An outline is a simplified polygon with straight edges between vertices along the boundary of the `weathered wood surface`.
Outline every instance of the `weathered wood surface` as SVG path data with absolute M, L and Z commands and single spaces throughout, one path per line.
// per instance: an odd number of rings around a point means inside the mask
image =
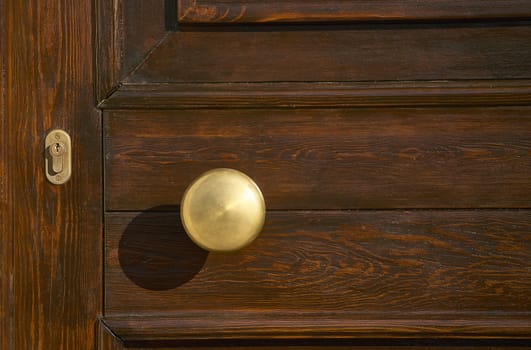
M 214 312 L 190 312 L 178 313 L 172 316 L 160 315 L 153 317 L 145 316 L 109 317 L 104 321 L 123 338 L 126 345 L 158 344 L 189 344 L 200 345 L 205 343 L 218 346 L 228 343 L 237 345 L 268 343 L 284 349 L 281 345 L 299 344 L 332 346 L 340 344 L 361 345 L 377 345 L 386 344 L 390 347 L 419 344 L 441 346 L 472 345 L 494 346 L 498 345 L 513 346 L 529 344 L 529 319 L 505 320 L 501 318 L 479 319 L 458 319 L 454 320 L 417 318 L 413 319 L 375 319 L 370 316 L 362 316 L 345 313 L 321 313 L 317 314 L 272 312 L 266 313 L 226 311 L 222 313 Z
M 12 320 L 12 305 L 13 291 L 12 286 L 13 262 L 12 258 L 13 250 L 13 212 L 14 208 L 13 195 L 11 188 L 11 177 L 9 165 L 13 155 L 13 149 L 8 145 L 11 140 L 9 129 L 7 128 L 10 110 L 8 109 L 7 102 L 9 98 L 9 85 L 7 81 L 7 73 L 9 57 L 8 54 L 8 35 L 7 28 L 8 18 L 6 14 L 6 2 L 1 0 L 0 5 L 0 145 L 0 256 L 0 349 L 8 349 L 12 348 L 11 338 Z
M 99 323 L 99 339 L 98 350 L 124 350 L 124 345 L 121 339 L 118 338 L 106 324 L 102 320 Z
M 95 43 L 96 47 L 95 57 L 97 66 L 95 73 L 96 79 L 96 94 L 99 102 L 110 95 L 121 85 L 123 80 L 131 73 L 138 64 L 142 62 L 151 49 L 156 46 L 166 33 L 165 12 L 164 0 L 97 0 L 95 10 L 97 15 Z
M 94 349 L 96 345 L 96 318 L 102 309 L 101 276 L 101 186 L 101 135 L 100 117 L 94 107 L 92 26 L 93 22 L 92 1 L 29 0 L 25 1 L 2 1 L 7 17 L 6 23 L 8 67 L 2 74 L 7 80 L 6 100 L 7 118 L 3 126 L 9 135 L 7 148 L 10 155 L 9 172 L 13 197 L 14 233 L 12 261 L 13 265 L 11 302 L 13 322 L 11 330 L 12 349 Z M 43 166 L 43 141 L 47 132 L 55 128 L 64 128 L 73 138 L 73 172 L 71 180 L 61 187 L 46 182 Z M 2 285 L 2 294 L 10 287 Z
M 531 333 L 530 266 L 531 140 L 529 93 L 531 42 L 530 5 L 522 0 L 449 2 L 388 1 L 330 1 L 340 7 L 333 9 L 295 0 L 256 2 L 204 0 L 180 0 L 180 28 L 174 31 L 170 1 L 155 0 L 100 1 L 98 9 L 114 16 L 112 24 L 98 23 L 100 49 L 113 48 L 99 70 L 98 100 L 104 111 L 106 184 L 105 323 L 130 347 L 231 347 L 219 339 L 236 339 L 242 348 L 303 348 L 322 345 L 337 349 L 353 346 L 336 338 L 368 338 L 354 345 L 396 346 L 381 341 L 386 338 L 421 338 L 426 342 L 398 343 L 416 349 L 434 346 L 465 348 L 526 346 Z M 208 254 L 189 242 L 179 223 L 178 204 L 185 187 L 201 172 L 220 166 L 235 167 L 251 175 L 263 189 L 270 210 L 264 232 L 248 249 L 228 255 Z M 261 22 L 336 22 L 331 24 L 257 25 Z M 323 341 L 305 343 L 275 341 L 295 338 Z M 243 24 L 238 26 L 198 26 L 215 22 Z M 378 23 L 337 24 L 344 21 L 368 22 L 378 18 Z M 400 210 L 348 211 L 359 208 Z M 358 6 L 356 14 L 343 6 Z M 403 211 L 407 208 L 441 209 Z
M 110 97 L 100 102 L 99 107 L 105 109 L 180 109 L 203 108 L 284 108 L 333 107 L 337 108 L 360 107 L 413 107 L 434 106 L 438 107 L 449 106 L 531 106 L 531 80 L 477 80 L 479 81 L 393 82 L 375 82 L 367 83 L 353 82 L 269 83 L 236 83 L 126 84 L 117 89 Z
M 184 191 L 191 181 L 205 171 L 219 167 L 237 168 L 251 176 L 262 189 L 269 209 L 345 209 L 368 208 L 529 208 L 531 202 L 531 117 L 531 108 L 380 109 L 284 110 L 246 110 L 114 111 L 105 114 L 106 200 L 108 210 L 144 210 L 155 206 L 179 204 Z
M 520 18 L 531 17 L 531 6 L 529 2 L 524 0 L 478 0 L 456 1 L 437 0 L 433 1 L 399 0 L 367 0 L 359 1 L 337 0 L 275 0 L 259 1 L 237 0 L 178 0 L 178 21 L 183 24 L 214 24 L 280 22 L 329 22 L 352 21 L 419 20 L 450 20 Z
M 208 254 L 193 244 L 183 231 L 178 212 L 106 213 L 105 267 L 106 315 L 135 315 L 180 314 L 184 312 L 201 310 L 212 315 L 221 315 L 227 311 L 253 312 L 257 322 L 272 311 L 292 313 L 295 327 L 298 313 L 313 313 L 316 324 L 321 323 L 319 313 L 353 313 L 357 317 L 379 319 L 382 327 L 391 319 L 430 320 L 486 320 L 492 317 L 500 317 L 499 326 L 504 327 L 513 322 L 525 322 L 531 327 L 531 281 L 528 277 L 531 266 L 531 211 L 475 210 L 451 210 L 447 211 L 283 211 L 268 212 L 263 232 L 247 249 L 229 254 Z M 332 317 L 322 316 L 331 322 L 340 322 Z M 196 326 L 200 329 L 200 314 Z
M 259 27 L 246 30 L 225 30 L 210 28 L 169 33 L 124 82 L 131 83 L 256 82 L 364 81 L 433 80 L 511 79 L 531 78 L 531 39 L 531 27 L 528 22 L 460 24 L 369 25 L 324 27 L 320 26 L 287 29 L 283 27 L 265 28 Z
M 353 348 L 357 350 L 386 350 L 392 347 L 400 347 L 401 350 L 447 350 L 451 347 L 452 350 L 475 350 L 479 349 L 500 350 L 528 350 L 529 348 L 525 342 L 499 342 L 495 341 L 483 342 L 473 342 L 463 341 L 447 342 L 446 346 L 442 340 L 431 340 L 420 342 L 407 339 L 390 342 L 370 340 L 371 341 L 359 341 L 333 342 L 329 340 L 324 341 L 319 345 L 308 344 L 307 342 L 300 342 L 306 345 L 287 345 L 285 340 L 278 342 L 274 342 L 262 340 L 250 343 L 255 345 L 239 345 L 243 342 L 227 342 L 229 345 L 223 345 L 219 342 L 210 342 L 211 346 L 198 346 L 195 341 L 190 345 L 179 345 L 178 349 L 195 350 L 212 350 L 213 347 L 218 350 L 233 350 L 236 345 L 239 350 L 269 350 L 273 347 L 280 350 L 352 350 Z M 157 345 L 156 347 L 133 347 L 137 350 L 175 350 L 177 347 L 161 347 Z M 329 345 L 338 343 L 343 345 Z M 177 344 L 182 344 L 182 342 L 177 342 Z M 434 345 L 435 343 L 444 345 Z

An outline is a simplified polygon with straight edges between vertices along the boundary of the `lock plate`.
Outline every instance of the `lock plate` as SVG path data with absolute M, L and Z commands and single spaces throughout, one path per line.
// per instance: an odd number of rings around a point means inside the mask
M 47 179 L 52 183 L 57 185 L 66 183 L 71 178 L 71 139 L 68 133 L 60 129 L 56 129 L 47 134 L 45 141 L 45 171 Z

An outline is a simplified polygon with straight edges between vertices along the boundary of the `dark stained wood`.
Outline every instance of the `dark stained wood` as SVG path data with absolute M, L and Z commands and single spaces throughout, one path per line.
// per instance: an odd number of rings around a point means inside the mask
M 183 337 L 213 338 L 229 336 L 226 332 L 247 332 L 252 336 L 282 337 L 285 331 L 291 336 L 309 326 L 309 336 L 339 336 L 359 332 L 377 337 L 399 333 L 422 337 L 441 332 L 449 336 L 465 333 L 499 336 L 514 332 L 522 336 L 531 331 L 531 281 L 528 276 L 531 265 L 531 211 L 473 210 L 444 211 L 268 211 L 263 233 L 248 248 L 231 254 L 208 254 L 189 241 L 180 223 L 178 212 L 106 213 L 105 268 L 106 317 L 132 315 L 153 315 L 150 322 L 157 328 L 167 321 L 156 321 L 161 313 L 181 318 L 175 325 Z M 124 340 L 128 336 L 110 323 L 111 328 Z M 129 332 L 150 332 L 130 324 Z M 232 328 L 230 311 L 237 313 L 233 320 L 240 325 Z M 365 320 L 374 320 L 375 324 L 364 324 Z M 212 330 L 219 326 L 219 333 Z
M 413 1 L 303 1 L 180 0 L 180 28 L 174 27 L 177 0 L 98 0 L 95 38 L 98 43 L 97 100 L 104 113 L 106 197 L 105 270 L 105 333 L 99 344 L 101 348 L 290 348 L 299 350 L 323 345 L 328 349 L 375 346 L 409 348 L 514 348 L 531 345 L 530 253 L 531 204 L 531 88 L 531 4 L 523 0 Z M 255 178 L 264 191 L 270 210 L 264 232 L 248 249 L 231 254 L 208 254 L 189 241 L 179 223 L 178 204 L 185 186 L 202 171 L 221 166 L 237 167 Z M 306 22 L 289 25 L 260 22 Z M 361 208 L 394 210 L 348 210 Z
M 431 339 L 421 341 L 409 339 L 402 339 L 394 341 L 370 340 L 363 339 L 354 341 L 341 339 L 332 341 L 328 339 L 318 342 L 314 340 L 310 342 L 305 340 L 300 341 L 288 342 L 284 339 L 278 340 L 238 341 L 215 341 L 211 342 L 203 341 L 199 343 L 208 345 L 198 345 L 196 341 L 189 342 L 181 341 L 171 341 L 171 343 L 179 345 L 178 349 L 203 350 L 233 350 L 236 346 L 238 350 L 276 350 L 280 348 L 284 350 L 350 350 L 354 349 L 373 350 L 386 350 L 394 348 L 402 350 L 464 350 L 479 349 L 483 346 L 490 350 L 530 350 L 524 341 L 519 341 L 520 346 L 514 345 L 515 341 L 500 341 L 496 340 L 478 341 L 465 341 L 461 339 L 443 342 L 439 339 L 435 340 Z M 135 345 L 143 342 L 135 342 L 133 346 L 126 349 L 145 350 L 166 350 L 175 349 L 175 347 L 159 347 L 160 342 L 155 342 L 154 347 L 137 346 Z M 436 344 L 444 343 L 448 345 L 434 346 Z M 304 345 L 292 345 L 292 343 L 300 343 Z
M 276 312 L 269 313 L 235 312 L 228 311 L 223 313 L 198 312 L 194 313 L 179 313 L 172 317 L 110 317 L 105 320 L 109 326 L 123 338 L 126 344 L 141 341 L 201 340 L 222 339 L 287 339 L 371 339 L 401 338 L 448 339 L 467 339 L 482 338 L 501 339 L 509 337 L 515 339 L 529 339 L 530 324 L 529 319 L 505 320 L 499 318 L 462 320 L 426 319 L 419 317 L 412 319 L 374 319 L 364 316 L 357 318 L 349 313 L 329 314 L 324 313 L 307 315 L 303 313 L 284 314 Z
M 99 102 L 111 94 L 145 57 L 159 42 L 164 36 L 166 32 L 164 0 L 127 0 L 125 6 L 123 0 L 96 0 L 98 17 L 96 42 L 97 48 L 96 54 L 97 66 L 97 95 Z
M 100 115 L 94 108 L 92 26 L 93 22 L 92 1 L 33 0 L 27 1 L 5 1 L 8 21 L 7 26 L 9 40 L 8 63 L 7 129 L 10 137 L 9 147 L 17 156 L 9 163 L 13 194 L 13 210 L 15 217 L 13 264 L 13 349 L 93 349 L 97 346 L 96 319 L 102 308 L 101 262 L 101 201 L 101 138 Z M 47 132 L 55 128 L 63 128 L 72 136 L 73 172 L 71 180 L 63 186 L 52 185 L 46 181 L 43 169 L 43 141 Z
M 98 101 L 103 99 L 119 86 L 121 78 L 120 70 L 122 65 L 123 37 L 123 4 L 122 0 L 95 0 L 94 3 L 96 7 L 96 21 L 95 60 L 97 68 L 96 75 L 96 97 Z
M 108 327 L 103 321 L 100 321 L 99 326 L 99 345 L 98 350 L 120 350 L 124 349 L 123 343 Z
M 12 278 L 13 268 L 12 263 L 13 245 L 13 195 L 11 189 L 11 180 L 9 164 L 13 154 L 13 150 L 9 147 L 10 137 L 9 129 L 7 128 L 9 115 L 9 111 L 7 105 L 9 89 L 10 88 L 7 80 L 8 60 L 8 44 L 6 6 L 5 2 L 1 0 L 0 5 L 0 349 L 11 349 L 12 307 L 13 294 L 12 283 Z
M 124 84 L 107 99 L 103 100 L 99 107 L 105 109 L 154 109 L 219 108 L 296 108 L 319 107 L 340 107 L 439 106 L 497 106 L 510 105 L 514 106 L 531 104 L 531 80 L 481 80 L 475 81 L 402 82 L 344 83 L 273 83 L 161 84 Z
M 474 0 L 460 1 L 434 0 L 428 1 L 406 0 L 367 0 L 359 1 L 337 0 L 269 0 L 265 1 L 233 0 L 178 0 L 179 6 L 177 16 L 180 23 L 187 24 L 284 22 L 324 22 L 357 21 L 412 20 L 443 20 L 505 18 L 515 18 L 531 17 L 531 6 L 528 0 Z
M 275 349 L 284 350 L 350 350 L 354 349 L 359 350 L 387 350 L 391 347 L 395 347 L 400 346 L 399 349 L 404 350 L 448 350 L 451 345 L 451 350 L 470 350 L 485 349 L 485 345 L 490 350 L 528 350 L 529 346 L 515 346 L 510 343 L 507 345 L 501 345 L 493 346 L 486 342 L 480 342 L 479 344 L 471 345 L 467 342 L 451 342 L 450 345 L 435 346 L 432 344 L 441 343 L 441 340 L 430 340 L 424 343 L 426 345 L 409 345 L 412 343 L 419 343 L 409 340 L 392 342 L 372 341 L 358 341 L 353 344 L 346 342 L 347 345 L 331 345 L 329 340 L 322 345 L 304 345 L 300 346 L 284 345 L 275 345 Z M 268 350 L 272 349 L 272 345 L 263 345 L 271 343 L 268 341 L 256 341 L 258 345 L 244 346 L 238 345 L 237 350 Z M 155 347 L 133 347 L 137 350 L 175 350 L 175 348 L 157 346 Z M 203 346 L 196 346 L 195 344 L 189 347 L 181 346 L 178 349 L 195 350 L 212 350 L 213 347 Z M 215 350 L 231 350 L 236 347 L 233 345 L 220 345 L 218 341 L 214 346 Z M 371 345 L 375 343 L 386 345 Z M 359 342 L 364 345 L 358 345 Z
M 345 209 L 368 208 L 528 208 L 531 204 L 531 153 L 531 108 L 514 108 L 323 109 L 277 110 L 262 109 L 154 111 L 113 111 L 105 114 L 106 200 L 108 210 L 143 210 L 162 205 L 178 205 L 185 188 L 202 172 L 219 167 L 236 168 L 249 174 L 262 189 L 269 209 Z
M 125 82 L 130 83 L 258 82 L 360 81 L 435 80 L 504 79 L 531 79 L 531 27 L 528 21 L 509 24 L 491 23 L 460 25 L 453 24 L 435 25 L 430 24 L 365 26 L 297 27 L 287 30 L 283 27 L 250 29 L 246 31 L 208 29 L 196 31 L 170 33 Z
M 159 43 L 164 37 L 166 33 L 165 12 L 165 3 L 169 0 L 125 0 L 127 6 L 123 6 L 123 32 L 123 63 L 121 68 L 122 78 L 123 79 L 134 70 Z

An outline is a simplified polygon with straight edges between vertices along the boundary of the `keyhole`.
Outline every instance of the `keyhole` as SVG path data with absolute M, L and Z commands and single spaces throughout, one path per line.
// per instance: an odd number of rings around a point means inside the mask
M 62 157 L 65 152 L 65 147 L 62 143 L 58 142 L 56 142 L 50 146 L 50 153 L 53 159 L 52 160 L 52 168 L 53 170 L 56 174 L 62 172 L 63 168 L 63 161 Z
M 56 143 L 54 143 L 50 148 L 50 149 L 52 156 L 61 156 L 64 152 L 65 146 L 62 144 L 58 142 Z

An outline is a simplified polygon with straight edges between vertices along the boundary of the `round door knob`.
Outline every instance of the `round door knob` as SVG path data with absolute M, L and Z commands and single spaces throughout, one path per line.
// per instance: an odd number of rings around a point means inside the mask
M 186 190 L 181 201 L 181 218 L 184 228 L 191 240 L 204 249 L 216 252 L 226 252 L 238 250 L 250 244 L 259 234 L 264 224 L 266 207 L 263 196 L 259 188 L 253 180 L 242 172 L 232 169 L 220 168 L 211 170 L 203 174 L 193 181 Z

